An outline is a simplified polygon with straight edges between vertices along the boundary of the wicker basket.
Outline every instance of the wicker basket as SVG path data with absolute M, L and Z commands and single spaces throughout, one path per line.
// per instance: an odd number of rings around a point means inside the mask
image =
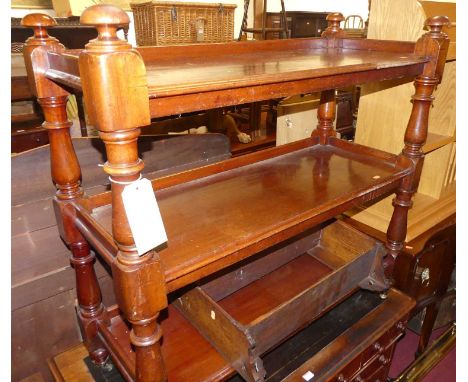
M 205 3 L 192 3 L 157 1 L 142 3 L 130 3 L 133 12 L 137 46 L 160 45 L 169 45 L 199 43 L 228 42 L 233 40 L 234 28 L 234 16 L 235 4 Z

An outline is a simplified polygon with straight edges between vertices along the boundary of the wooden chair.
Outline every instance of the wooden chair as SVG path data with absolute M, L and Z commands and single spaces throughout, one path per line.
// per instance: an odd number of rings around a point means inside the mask
M 346 17 L 344 25 L 344 29 L 363 29 L 364 27 L 364 22 L 361 16 L 359 15 L 350 15 Z
M 280 32 L 280 38 L 287 38 L 288 34 L 287 23 L 285 9 L 283 0 L 281 0 L 281 27 L 277 28 L 267 28 L 266 25 L 267 19 L 266 15 L 267 11 L 267 0 L 263 0 L 262 26 L 261 28 L 248 28 L 247 26 L 248 12 L 250 0 L 244 0 L 244 12 L 243 19 L 240 31 L 238 40 L 241 41 L 243 33 L 262 33 L 262 40 L 265 40 L 267 36 L 267 33 L 276 32 Z

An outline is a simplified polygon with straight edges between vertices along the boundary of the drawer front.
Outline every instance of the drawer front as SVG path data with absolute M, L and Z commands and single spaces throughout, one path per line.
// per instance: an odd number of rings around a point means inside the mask
M 403 334 L 406 328 L 407 318 L 399 321 L 394 325 L 383 335 L 363 352 L 362 363 L 364 365 L 370 362 L 376 357 L 381 355 L 399 339 Z
M 11 136 L 11 152 L 18 153 L 38 147 L 45 145 L 49 143 L 48 133 L 46 129 L 41 131 L 34 131 L 29 133 L 21 134 L 15 134 Z
M 379 373 L 384 369 L 388 369 L 390 364 L 393 351 L 393 345 L 387 349 L 375 358 L 369 363 L 365 366 L 363 368 L 352 380 L 354 382 L 358 382 L 371 381 L 374 376 Z
M 361 355 L 359 355 L 344 368 L 334 377 L 329 381 L 338 382 L 347 382 L 351 381 L 352 376 L 354 375 L 360 370 L 361 366 Z

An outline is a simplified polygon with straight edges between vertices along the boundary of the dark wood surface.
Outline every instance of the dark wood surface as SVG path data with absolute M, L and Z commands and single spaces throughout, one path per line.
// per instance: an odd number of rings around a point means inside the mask
M 253 381 L 265 374 L 260 356 L 274 347 L 290 335 L 303 327 L 345 298 L 359 286 L 379 290 L 376 279 L 367 284 L 368 277 L 376 271 L 372 264 L 381 261 L 382 253 L 373 241 L 339 221 L 325 226 L 321 231 L 309 233 L 305 232 L 300 237 L 260 254 L 260 257 L 191 290 L 178 299 L 175 303 L 185 316 L 219 351 L 247 381 Z M 385 285 L 380 287 L 380 291 L 386 289 Z
M 322 32 L 327 28 L 327 23 L 326 18 L 329 13 L 317 12 L 293 11 L 287 11 L 286 14 L 287 26 L 289 38 L 320 37 Z M 283 25 L 281 18 L 281 14 L 277 12 L 267 12 L 267 27 L 278 27 Z M 279 39 L 279 33 L 272 32 L 267 36 L 271 39 Z
M 95 28 L 84 26 L 79 24 L 79 18 L 70 18 L 66 19 L 62 18 L 56 18 L 58 25 L 51 29 L 50 34 L 60 40 L 67 48 L 72 49 L 82 48 L 92 39 L 98 37 Z M 21 19 L 17 18 L 11 18 L 11 42 L 24 43 L 27 39 L 33 35 L 31 29 L 25 27 L 20 24 Z
M 321 221 L 347 209 L 349 204 L 365 198 L 376 197 L 379 192 L 389 191 L 407 171 L 391 163 L 393 156 L 374 151 L 376 158 L 372 160 L 371 152 L 366 156 L 349 153 L 339 147 L 318 145 L 310 146 L 315 140 L 311 139 L 267 150 L 271 159 L 266 159 L 267 151 L 247 155 L 222 164 L 204 168 L 174 177 L 175 184 L 168 178 L 156 181 L 155 188 L 160 189 L 156 194 L 169 240 L 166 247 L 160 251 L 169 290 L 173 290 L 195 280 L 201 276 L 239 260 Z M 92 217 L 110 233 L 111 211 L 110 206 L 104 206 L 93 209 Z M 188 247 L 184 244 L 188 241 L 193 245 Z M 339 145 L 349 144 L 340 140 Z M 265 159 L 256 163 L 257 158 Z M 217 216 L 214 224 L 212 216 Z M 181 218 L 185 225 L 180 225 Z
M 447 36 L 440 31 L 450 21 L 445 17 L 433 17 L 425 21 L 429 31 L 415 43 L 354 39 L 345 39 L 339 23 L 345 18 L 337 12 L 327 16 L 328 28 L 319 39 L 265 41 L 261 42 L 134 50 L 129 43 L 117 38 L 116 31 L 130 22 L 127 13 L 111 5 L 94 5 L 86 9 L 80 19 L 82 24 L 96 26 L 99 35 L 80 52 L 65 51 L 58 41 L 48 36 L 47 29 L 57 23 L 50 16 L 31 14 L 22 19 L 22 24 L 35 30 L 25 47 L 26 67 L 46 120 L 44 127 L 49 130 L 52 180 L 56 187 L 54 205 L 60 236 L 71 249 L 77 282 L 78 316 L 83 337 L 93 360 L 102 364 L 110 351 L 128 378 L 143 382 L 166 381 L 168 373 L 161 348 L 165 342 L 158 318 L 169 304 L 168 292 L 227 267 L 327 220 L 355 204 L 374 199 L 387 192 L 397 190 L 386 242 L 387 254 L 383 263 L 375 262 L 375 273 L 389 285 L 395 260 L 402 250 L 411 198 L 418 184 L 423 158 L 422 148 L 427 136 L 427 123 L 433 92 L 442 75 L 448 44 Z M 308 140 L 153 180 L 153 188 L 159 199 L 169 238 L 167 248 L 139 256 L 121 197 L 125 185 L 138 179 L 145 165 L 139 157 L 137 141 L 143 127 L 154 117 L 270 99 L 310 91 L 322 91 L 318 114 L 318 125 Z M 412 111 L 406 132 L 402 154 L 395 156 L 336 139 L 333 127 L 336 105 L 335 88 L 344 86 L 416 75 Z M 112 183 L 111 191 L 88 197 L 81 186 L 81 169 L 71 142 L 65 107 L 70 88 L 82 89 L 90 122 L 97 128 L 106 148 L 107 160 L 102 167 Z M 128 338 L 126 347 L 108 330 L 119 316 L 116 310 L 105 309 L 88 243 L 94 247 L 111 267 L 118 308 L 132 328 L 118 335 Z M 391 353 L 390 349 L 382 355 L 382 365 L 374 372 L 381 375 Z M 318 364 L 329 365 L 329 352 L 320 352 Z M 344 339 L 335 346 L 342 350 L 351 342 L 355 348 L 359 342 Z M 355 368 L 354 359 L 343 358 L 344 368 Z M 128 352 L 131 343 L 134 350 L 134 367 Z M 285 322 L 294 316 L 290 314 L 281 318 Z M 187 369 L 200 367 L 188 362 Z
M 385 352 L 386 358 L 390 358 L 394 343 L 400 336 L 407 320 L 407 315 L 415 304 L 411 299 L 399 292 L 391 289 L 386 300 L 381 300 L 378 295 L 367 292 L 360 292 L 335 308 L 265 357 L 265 365 L 268 372 L 267 381 L 280 380 L 297 370 L 295 374 L 299 379 L 290 375 L 288 380 L 299 380 L 306 370 L 314 370 L 320 381 L 328 380 L 333 375 L 338 376 L 351 360 L 358 359 L 357 366 L 352 368 L 357 376 L 362 369 L 363 376 L 372 374 L 377 371 L 386 377 L 388 373 L 388 364 L 383 373 L 381 362 L 377 359 Z M 243 380 L 238 376 L 234 376 L 234 370 L 175 308 L 170 305 L 160 324 L 167 336 L 161 347 L 167 367 L 168 379 L 174 382 L 185 382 L 189 380 L 195 382 L 223 380 L 227 377 L 232 376 L 229 381 L 235 382 Z M 134 370 L 134 354 L 128 341 L 128 327 L 118 315 L 113 317 L 111 327 L 102 329 L 109 332 L 116 342 L 111 348 L 124 350 L 120 353 L 121 362 L 127 365 L 128 370 Z M 365 378 L 364 381 L 375 382 L 373 378 Z M 290 355 L 297 351 L 297 358 Z M 329 351 L 323 352 L 324 347 Z
M 456 216 L 452 215 L 438 224 L 414 239 L 405 243 L 404 249 L 396 260 L 395 269 L 395 287 L 415 299 L 416 305 L 412 317 L 425 310 L 420 330 L 420 341 L 417 351 L 419 355 L 426 348 L 438 314 L 444 298 L 447 294 L 456 261 L 456 250 L 455 246 L 456 238 Z M 384 240 L 384 235 L 378 231 L 347 217 L 346 221 L 360 230 L 380 240 Z

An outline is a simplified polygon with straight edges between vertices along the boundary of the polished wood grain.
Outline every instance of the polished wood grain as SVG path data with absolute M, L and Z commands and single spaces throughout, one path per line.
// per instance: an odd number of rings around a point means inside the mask
M 252 43 L 252 52 L 232 56 L 227 62 L 219 58 L 210 60 L 206 58 L 200 58 L 186 59 L 182 62 L 146 62 L 149 92 L 151 97 L 156 97 L 192 93 L 200 91 L 225 89 L 232 88 L 234 83 L 238 87 L 277 82 L 279 76 L 283 82 L 360 71 L 403 66 L 424 62 L 426 58 L 415 55 L 401 55 L 393 53 L 375 52 L 358 52 L 351 50 L 329 51 L 325 49 L 314 49 L 302 51 L 294 50 L 284 50 L 280 53 L 276 52 L 259 54 L 254 52 L 256 43 Z
M 194 381 L 217 381 L 222 380 L 235 371 L 230 366 L 222 357 L 173 306 L 169 305 L 167 312 L 161 321 L 161 327 L 166 335 L 162 345 L 162 351 L 165 361 L 168 376 L 168 380 L 177 382 Z M 127 366 L 127 372 L 134 376 L 135 370 L 135 355 L 129 340 L 129 328 L 120 315 L 110 312 L 112 317 L 110 326 L 101 328 L 106 339 L 115 341 L 109 346 L 115 358 L 119 359 L 122 364 Z
M 168 361 L 161 350 L 162 330 L 158 318 L 168 304 L 167 293 L 199 280 L 304 232 L 359 203 L 375 199 L 396 189 L 395 210 L 388 232 L 386 265 L 387 281 L 383 277 L 381 248 L 360 257 L 366 265 L 353 260 L 317 286 L 322 303 L 310 306 L 304 303 L 306 296 L 315 294 L 311 286 L 293 303 L 270 309 L 256 327 L 257 349 L 268 349 L 312 318 L 320 314 L 358 286 L 384 290 L 390 285 L 394 257 L 399 254 L 406 231 L 406 217 L 422 166 L 422 149 L 427 133 L 427 122 L 432 92 L 442 75 L 447 47 L 446 37 L 440 30 L 449 21 L 442 17 L 433 17 L 426 22 L 430 31 L 415 43 L 346 40 L 339 26 L 344 17 L 337 13 L 328 15 L 328 28 L 319 39 L 212 45 L 205 46 L 136 50 L 116 36 L 117 29 L 128 24 L 128 16 L 116 7 L 96 4 L 86 9 L 81 22 L 97 27 L 98 38 L 90 42 L 83 51 L 65 52 L 58 42 L 49 38 L 38 16 L 24 18 L 24 23 L 35 29 L 35 37 L 29 42 L 26 57 L 28 72 L 44 109 L 52 134 L 52 175 L 59 191 L 55 203 L 61 237 L 73 248 L 73 261 L 86 269 L 87 276 L 78 276 L 79 283 L 90 284 L 79 291 L 81 313 L 97 312 L 84 331 L 88 343 L 103 345 L 115 358 L 126 379 L 141 382 L 163 382 L 168 378 Z M 153 180 L 153 188 L 158 199 L 169 239 L 166 247 L 138 256 L 121 198 L 125 184 L 139 178 L 144 167 L 136 146 L 141 130 L 154 117 L 268 99 L 312 91 L 322 91 L 319 124 L 314 136 L 303 141 Z M 338 140 L 334 136 L 331 122 L 335 113 L 334 88 L 341 86 L 417 75 L 413 109 L 406 132 L 403 153 L 397 156 Z M 112 191 L 84 198 L 79 182 L 80 173 L 67 130 L 68 125 L 63 110 L 69 88 L 82 89 L 89 117 L 105 144 L 107 159 L 103 169 L 110 177 Z M 113 335 L 112 330 L 120 317 L 116 310 L 103 312 L 86 242 L 94 246 L 111 266 L 118 307 L 131 327 Z M 252 353 L 249 380 L 263 380 L 259 357 Z M 320 249 L 319 254 L 329 267 L 344 261 Z M 100 346 L 89 348 L 99 362 Z M 372 269 L 371 275 L 363 280 L 363 269 Z M 385 375 L 381 365 L 375 373 Z M 290 320 L 296 313 L 299 319 L 295 323 Z M 382 359 L 387 363 L 391 350 Z M 336 346 L 346 348 L 346 341 Z M 226 353 L 237 350 L 226 347 Z
M 379 245 L 341 222 L 335 222 L 308 236 L 304 233 L 297 239 L 275 247 L 262 253 L 260 257 L 239 267 L 220 277 L 187 292 L 174 303 L 185 315 L 247 381 L 262 380 L 266 374 L 260 356 L 277 345 L 291 334 L 302 328 L 350 294 L 359 285 L 364 288 L 384 291 L 388 287 L 375 278 L 371 281 L 367 278 L 378 271 L 373 265 L 375 261 L 380 262 L 384 252 L 379 250 Z M 344 240 L 329 238 L 339 232 L 343 233 Z M 339 258 L 342 262 L 336 262 L 334 258 Z
M 159 254 L 164 265 L 166 282 L 170 291 L 199 278 L 207 273 L 223 267 L 316 224 L 346 209 L 346 204 L 353 203 L 360 198 L 374 197 L 385 187 L 393 188 L 406 172 L 380 160 L 371 163 L 368 157 L 361 157 L 331 146 L 313 146 L 262 161 L 253 163 L 214 175 L 186 181 L 179 185 L 168 186 L 155 193 L 160 207 L 169 241 L 166 248 L 162 249 Z M 94 208 L 92 217 L 110 233 L 110 206 Z M 272 152 L 285 150 L 285 146 L 270 150 Z M 300 142 L 291 144 L 293 148 L 304 143 Z M 188 242 L 193 243 L 189 247 L 184 244 Z M 228 166 L 227 162 L 222 165 L 224 169 Z M 237 163 L 241 159 L 232 159 Z M 212 223 L 216 215 L 216 224 Z M 250 154 L 254 157 L 260 154 Z M 271 213 L 265 214 L 265 209 Z
M 359 381 L 358 377 L 366 381 L 374 381 L 378 380 L 370 377 L 375 372 L 381 373 L 385 376 L 389 371 L 382 372 L 379 367 L 390 362 L 394 343 L 403 333 L 408 314 L 414 304 L 412 300 L 403 294 L 392 289 L 389 293 L 389 299 L 369 313 L 349 330 L 344 333 L 326 347 L 326 351 L 320 352 L 282 380 L 286 382 L 299 381 L 307 371 L 313 370 L 317 381 L 335 381 L 339 382 L 348 380 Z M 400 317 L 399 321 L 394 321 L 395 316 Z M 376 351 L 376 344 L 379 345 L 380 351 Z M 364 349 L 363 354 L 357 354 Z M 363 337 L 367 337 L 364 342 Z
M 429 110 L 434 99 L 432 95 L 436 87 L 441 81 L 449 43 L 447 35 L 442 32 L 442 28 L 447 26 L 450 22 L 446 16 L 437 16 L 426 19 L 425 25 L 429 31 L 420 38 L 416 45 L 416 51 L 437 57 L 437 60 L 427 64 L 423 72 L 414 80 L 415 93 L 412 97 L 413 104 L 411 113 L 405 133 L 404 138 L 405 145 L 399 160 L 410 160 L 414 167 L 414 173 L 402 180 L 401 186 L 396 193 L 396 197 L 391 201 L 394 209 L 387 231 L 387 237 L 386 246 L 389 252 L 386 265 L 386 272 L 389 278 L 392 274 L 394 261 L 402 249 L 407 233 L 408 210 L 412 205 L 412 197 L 416 191 L 419 183 L 424 159 L 423 147 L 427 138 L 428 130 Z

